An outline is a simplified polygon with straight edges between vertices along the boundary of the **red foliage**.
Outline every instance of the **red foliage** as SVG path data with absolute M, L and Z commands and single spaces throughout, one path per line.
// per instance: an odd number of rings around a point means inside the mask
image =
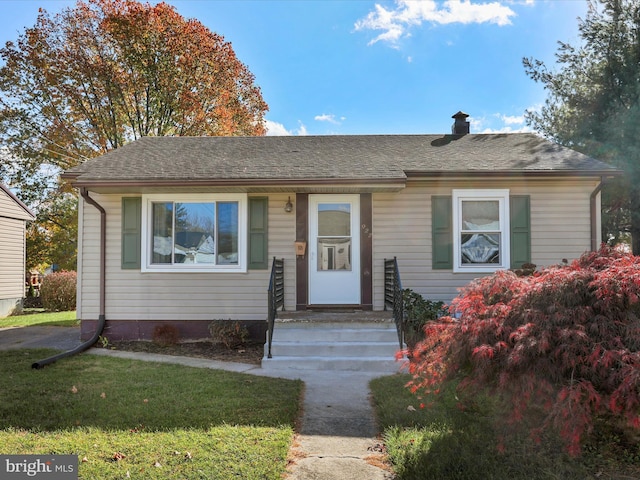
M 447 317 L 425 327 L 425 339 L 411 352 L 413 360 L 409 368 L 414 377 L 408 386 L 418 395 L 434 393 L 442 382 L 461 375 L 463 379 L 459 387 L 471 394 L 488 389 L 507 402 L 510 410 L 509 421 L 515 422 L 539 408 L 544 412 L 544 420 L 533 436 L 545 429 L 557 429 L 571 454 L 579 455 L 581 442 L 591 431 L 596 417 L 606 417 L 617 422 L 622 420 L 630 429 L 640 428 L 640 258 L 603 245 L 598 252 L 587 253 L 569 265 L 549 267 L 529 276 L 518 277 L 513 272 L 502 271 L 469 284 L 452 303 L 451 310 L 457 318 Z

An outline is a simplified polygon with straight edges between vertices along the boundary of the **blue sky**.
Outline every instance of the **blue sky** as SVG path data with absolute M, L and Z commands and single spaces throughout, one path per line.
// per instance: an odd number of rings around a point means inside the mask
M 578 45 L 578 17 L 584 18 L 588 8 L 585 0 L 460 0 L 453 1 L 359 0 L 168 0 L 184 17 L 197 19 L 231 43 L 238 57 L 252 71 L 270 109 L 267 116 L 269 134 L 310 135 L 345 134 L 394 134 L 449 133 L 453 114 L 460 110 L 470 114 L 471 133 L 528 131 L 523 119 L 524 110 L 538 108 L 546 98 L 544 90 L 525 75 L 522 57 L 535 57 L 553 66 L 559 40 Z M 75 2 L 54 0 L 0 0 L 0 43 L 16 39 L 24 28 L 34 25 L 39 6 L 53 13 Z

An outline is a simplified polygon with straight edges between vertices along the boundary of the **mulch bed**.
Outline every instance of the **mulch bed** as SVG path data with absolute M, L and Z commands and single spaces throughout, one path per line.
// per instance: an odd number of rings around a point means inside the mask
M 141 352 L 154 353 L 168 355 L 195 357 L 221 361 L 246 363 L 251 364 L 260 365 L 264 350 L 264 344 L 250 343 L 238 348 L 226 348 L 224 345 L 206 341 L 196 342 L 187 342 L 170 345 L 163 345 L 150 341 L 118 341 L 116 342 L 110 342 L 106 348 L 117 350 Z

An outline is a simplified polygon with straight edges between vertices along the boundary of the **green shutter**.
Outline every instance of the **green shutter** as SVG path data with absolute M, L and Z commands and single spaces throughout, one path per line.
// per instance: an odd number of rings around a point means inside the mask
M 510 245 L 511 267 L 513 269 L 521 268 L 523 264 L 531 262 L 531 243 L 530 220 L 530 196 L 510 196 Z
M 121 253 L 121 269 L 140 269 L 141 261 L 141 198 L 137 197 L 122 197 L 122 230 Z
M 269 269 L 268 252 L 268 197 L 249 197 L 249 216 L 248 220 L 249 224 L 248 258 L 248 269 Z
M 431 196 L 432 210 L 432 267 L 434 270 L 439 269 L 453 269 L 453 243 L 452 208 L 452 196 Z

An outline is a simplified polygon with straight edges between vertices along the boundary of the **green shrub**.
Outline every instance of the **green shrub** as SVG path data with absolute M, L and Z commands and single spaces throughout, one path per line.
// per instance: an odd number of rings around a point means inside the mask
M 424 327 L 428 322 L 436 320 L 447 313 L 447 307 L 442 301 L 433 301 L 424 299 L 423 296 L 410 289 L 403 289 L 403 307 L 405 315 L 405 340 L 408 346 L 412 346 L 424 338 Z
M 40 290 L 40 295 L 42 302 L 43 308 L 49 311 L 70 311 L 76 309 L 76 272 L 72 271 L 63 271 L 50 274 L 44 277 Z
M 216 320 L 209 324 L 209 330 L 214 343 L 219 343 L 223 345 L 228 349 L 236 348 L 245 345 L 249 337 L 249 332 L 246 326 L 242 325 L 237 321 L 232 321 Z

